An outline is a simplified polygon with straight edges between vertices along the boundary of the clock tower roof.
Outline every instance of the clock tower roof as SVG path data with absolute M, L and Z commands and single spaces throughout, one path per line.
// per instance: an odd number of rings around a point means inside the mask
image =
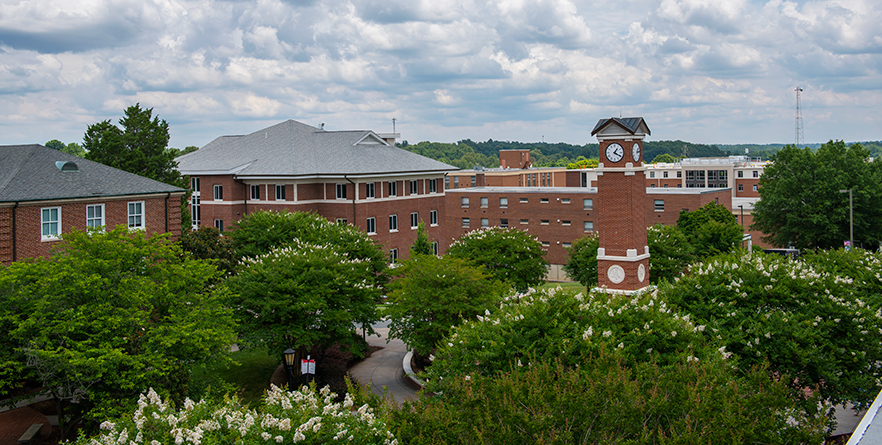
M 610 118 L 600 119 L 592 131 L 590 135 L 611 136 L 619 135 L 626 136 L 635 136 L 642 137 L 646 135 L 651 135 L 650 130 L 642 117 L 638 117 L 618 118 L 614 117 Z

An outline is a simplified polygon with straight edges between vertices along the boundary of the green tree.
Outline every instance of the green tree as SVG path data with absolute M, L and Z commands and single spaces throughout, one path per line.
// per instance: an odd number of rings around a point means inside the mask
M 566 169 L 581 169 L 594 168 L 598 167 L 599 163 L 598 159 L 588 159 L 583 156 L 579 156 L 574 162 L 566 164 Z
M 599 245 L 599 241 L 596 233 L 592 233 L 574 241 L 571 247 L 566 248 L 569 255 L 566 263 L 563 268 L 567 275 L 589 289 L 598 284 L 597 259 L 597 252 Z
M 64 143 L 56 139 L 51 139 L 53 140 L 47 141 L 44 145 L 45 147 L 60 151 L 61 150 L 65 147 Z
M 85 157 L 85 151 L 81 145 L 73 142 L 66 145 L 62 142 L 56 139 L 48 141 L 44 144 L 47 148 L 51 148 L 69 154 L 83 158 Z
M 656 156 L 649 164 L 668 163 L 675 163 L 679 160 L 670 154 L 667 153 L 663 153 Z
M 189 253 L 193 258 L 211 261 L 224 273 L 233 273 L 238 262 L 238 258 L 234 249 L 232 240 L 228 237 L 224 236 L 217 228 L 202 226 L 195 230 L 187 230 L 183 231 L 180 241 L 183 250 Z
M 509 288 L 483 273 L 479 267 L 474 267 L 464 260 L 450 257 L 439 258 L 433 255 L 419 255 L 402 263 L 396 270 L 397 279 L 392 282 L 387 313 L 390 320 L 390 336 L 401 339 L 421 357 L 426 357 L 433 352 L 438 342 L 447 335 L 451 328 L 486 311 L 498 303 Z
M 232 292 L 227 304 L 237 313 L 241 338 L 247 345 L 262 346 L 278 353 L 290 347 L 303 352 L 315 346 L 337 342 L 349 347 L 349 352 L 357 352 L 358 346 L 353 340 L 353 324 L 357 322 L 368 327 L 378 319 L 376 305 L 382 294 L 369 258 L 351 257 L 343 246 L 328 243 L 316 244 L 294 238 L 290 243 L 273 249 L 268 253 L 246 259 L 238 268 L 238 274 L 229 278 L 225 282 Z M 349 226 L 327 223 L 344 231 Z
M 849 237 L 850 224 L 848 194 L 839 192 L 850 188 L 853 192 L 854 224 L 855 239 L 863 242 L 865 246 L 876 248 L 882 236 L 882 184 L 882 158 L 870 163 L 868 151 L 859 144 L 848 146 L 842 141 L 829 141 L 814 152 L 810 149 L 787 146 L 771 156 L 772 163 L 765 168 L 759 183 L 760 200 L 755 204 L 751 229 L 765 233 L 763 240 L 779 247 L 792 246 L 799 249 L 826 249 L 840 247 Z
M 663 284 L 659 289 L 673 307 L 692 315 L 696 323 L 702 323 L 719 335 L 727 351 L 736 354 L 742 372 L 767 360 L 776 375 L 787 376 L 785 381 L 792 389 L 794 399 L 804 399 L 806 388 L 811 388 L 826 402 L 833 405 L 851 402 L 865 407 L 879 391 L 878 379 L 882 376 L 882 345 L 878 340 L 882 318 L 875 303 L 879 298 L 857 291 L 853 278 L 822 272 L 836 269 L 831 265 L 822 268 L 776 255 L 740 252 L 716 257 L 692 266 L 689 272 L 675 282 Z M 882 273 L 882 265 L 877 258 L 868 257 L 865 263 L 865 274 L 874 275 Z M 806 410 L 818 409 L 815 402 L 806 402 Z
M 0 319 L 11 328 L 5 346 L 19 352 L 21 361 L 17 366 L 26 366 L 34 370 L 46 391 L 55 399 L 64 436 L 83 417 L 91 427 L 96 420 L 115 416 L 133 408 L 138 393 L 152 386 L 180 401 L 186 394 L 191 367 L 226 355 L 235 339 L 231 311 L 222 305 L 222 293 L 209 286 L 218 273 L 214 265 L 187 257 L 166 235 L 145 236 L 141 231 L 130 232 L 121 226 L 106 233 L 65 232 L 62 243 L 50 258 L 15 263 L 0 270 Z
M 139 104 L 126 108 L 124 117 L 119 120 L 120 128 L 114 125 L 108 120 L 91 125 L 87 129 L 84 138 L 84 147 L 87 151 L 86 158 L 113 167 L 172 185 L 185 186 L 177 169 L 174 152 L 168 149 L 169 133 L 168 122 L 152 116 L 153 108 L 142 109 Z
M 742 238 L 742 229 L 736 218 L 725 206 L 714 202 L 710 202 L 700 208 L 691 212 L 685 210 L 681 211 L 676 225 L 686 236 L 692 245 L 697 256 L 702 258 L 731 251 L 739 246 Z
M 647 241 L 650 252 L 649 264 L 650 268 L 650 283 L 657 284 L 664 280 L 672 280 L 681 275 L 696 258 L 693 253 L 693 247 L 679 228 L 675 226 L 665 226 L 660 223 L 647 228 Z
M 418 225 L 417 235 L 413 245 L 411 246 L 410 251 L 411 257 L 418 255 L 433 255 L 434 253 L 431 243 L 428 237 L 425 233 L 425 225 L 421 220 Z
M 530 287 L 542 284 L 547 273 L 547 265 L 541 245 L 536 239 L 527 233 L 516 229 L 507 228 L 491 227 L 470 232 L 453 243 L 447 251 L 447 255 L 456 258 L 466 259 L 485 268 L 485 272 L 510 285 L 519 291 L 525 291 Z

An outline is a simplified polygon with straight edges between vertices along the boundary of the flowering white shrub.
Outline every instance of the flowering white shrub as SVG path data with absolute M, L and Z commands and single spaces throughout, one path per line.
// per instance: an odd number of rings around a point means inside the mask
M 137 409 L 131 418 L 115 422 L 106 421 L 101 424 L 101 434 L 91 438 L 79 438 L 76 445 L 123 445 L 147 444 L 151 445 L 218 444 L 274 444 L 279 443 L 326 444 L 331 443 L 396 445 L 397 441 L 387 427 L 384 420 L 378 418 L 367 404 L 357 407 L 348 393 L 342 402 L 334 402 L 336 395 L 326 387 L 317 393 L 314 388 L 304 387 L 297 391 L 285 391 L 273 385 L 266 393 L 263 406 L 258 410 L 241 407 L 236 400 L 227 400 L 220 406 L 204 401 L 195 403 L 188 399 L 180 410 L 176 410 L 158 396 L 151 388 L 146 395 L 140 395 Z

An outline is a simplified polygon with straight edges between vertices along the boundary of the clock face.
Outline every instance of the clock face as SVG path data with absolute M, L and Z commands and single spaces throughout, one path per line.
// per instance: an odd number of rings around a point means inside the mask
M 618 143 L 614 143 L 607 146 L 606 151 L 606 157 L 609 161 L 614 163 L 619 161 L 623 158 L 624 154 L 624 150 L 622 146 Z
M 638 143 L 634 143 L 632 150 L 632 157 L 634 162 L 639 162 L 640 158 L 640 147 Z

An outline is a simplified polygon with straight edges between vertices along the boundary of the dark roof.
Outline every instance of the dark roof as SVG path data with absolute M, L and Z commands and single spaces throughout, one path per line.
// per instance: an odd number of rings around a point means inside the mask
M 600 119 L 590 134 L 593 136 L 609 124 L 616 124 L 629 133 L 634 134 L 640 130 L 641 126 L 645 129 L 645 134 L 651 134 L 649 128 L 642 117 L 617 118 L 613 117 L 614 118 Z
M 367 130 L 343 131 L 326 131 L 292 120 L 288 120 L 247 135 L 221 136 L 200 149 L 177 158 L 180 172 L 187 175 L 235 173 L 240 176 L 310 176 L 333 175 L 365 175 L 399 173 L 420 173 L 454 171 L 459 168 L 390 145 L 374 132 Z
M 184 192 L 181 188 L 166 184 L 72 155 L 37 144 L 0 146 L 0 202 L 42 201 L 46 200 L 143 194 Z M 77 165 L 77 171 L 61 171 L 61 165 L 68 163 L 66 169 L 72 168 L 71 162 Z

